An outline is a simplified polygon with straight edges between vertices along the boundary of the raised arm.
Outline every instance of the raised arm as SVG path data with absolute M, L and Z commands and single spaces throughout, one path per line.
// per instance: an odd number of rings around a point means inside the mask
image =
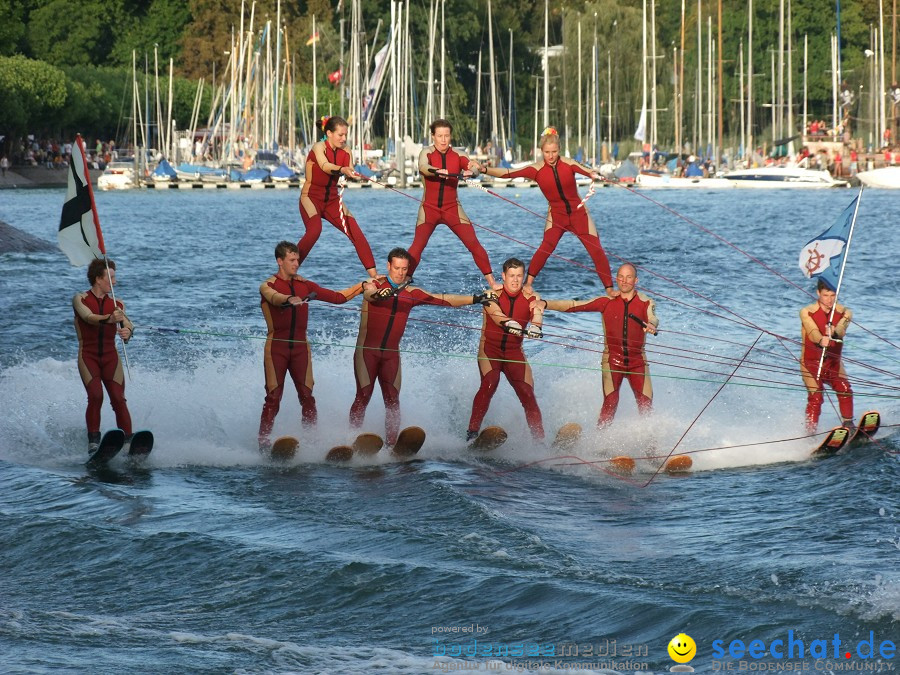
M 575 172 L 591 178 L 595 180 L 599 177 L 597 173 L 588 167 L 571 159 L 564 157 L 560 157 L 560 161 L 561 161 L 569 165 Z
M 605 296 L 601 296 L 587 300 L 543 300 L 546 304 L 545 309 L 553 311 L 572 312 L 583 312 L 588 311 L 603 312 L 610 299 Z
M 525 177 L 533 180 L 536 179 L 537 171 L 540 166 L 539 164 L 534 164 L 515 170 L 496 167 L 480 167 L 481 171 L 487 175 L 502 178 L 508 178 Z

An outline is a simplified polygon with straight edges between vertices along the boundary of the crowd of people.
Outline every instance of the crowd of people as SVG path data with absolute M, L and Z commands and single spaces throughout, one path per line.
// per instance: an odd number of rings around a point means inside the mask
M 41 167 L 49 169 L 66 169 L 71 161 L 72 145 L 70 141 L 62 142 L 49 138 L 39 139 L 33 136 L 28 136 L 12 146 L 10 156 L 3 155 L 8 169 L 14 169 L 18 166 L 31 167 Z M 88 163 L 92 168 L 103 169 L 109 162 L 118 158 L 118 150 L 114 140 L 104 141 L 97 139 L 91 142 L 85 141 L 85 150 Z
M 258 432 L 259 449 L 266 453 L 288 374 L 292 378 L 301 406 L 301 425 L 308 428 L 317 423 L 311 353 L 307 339 L 310 301 L 343 304 L 363 294 L 354 360 L 356 393 L 348 415 L 350 428 L 360 428 L 377 382 L 385 403 L 385 438 L 389 446 L 395 444 L 400 429 L 401 343 L 412 308 L 422 305 L 453 307 L 482 305 L 482 325 L 477 360 L 480 378 L 465 435 L 468 442 L 477 437 L 503 375 L 523 406 L 526 423 L 536 441 L 544 439 L 543 420 L 524 346 L 527 339 L 542 339 L 545 311 L 600 312 L 605 344 L 602 360 L 601 404 L 597 426 L 612 424 L 618 405 L 620 387 L 627 380 L 642 416 L 651 413 L 653 393 L 645 350 L 646 334 L 656 334 L 659 323 L 653 299 L 638 289 L 638 267 L 627 262 L 618 267 L 615 282 L 595 224 L 577 192 L 575 174 L 599 178 L 591 169 L 560 155 L 559 134 L 548 127 L 540 139 L 541 160 L 517 171 L 484 166 L 451 148 L 452 124 L 440 118 L 431 125 L 432 144 L 421 151 L 418 164 L 425 188 L 410 248 L 395 247 L 388 253 L 386 273 L 380 275 L 364 233 L 343 202 L 337 181 L 357 177 L 346 146 L 348 122 L 335 116 L 319 122 L 322 138 L 307 156 L 307 184 L 298 203 L 305 232 L 299 242 L 280 241 L 273 250 L 277 271 L 260 285 L 260 306 L 268 330 L 264 354 L 265 397 Z M 534 179 L 549 204 L 543 239 L 529 263 L 510 256 L 502 265 L 500 280 L 495 280 L 486 253 L 458 199 L 458 181 L 481 173 L 505 177 L 524 176 Z M 109 393 L 119 426 L 130 435 L 131 423 L 124 397 L 124 377 L 114 342 L 117 335 L 127 342 L 134 333 L 123 304 L 108 297 L 115 282 L 115 264 L 110 261 L 108 271 L 98 259 L 88 269 L 89 290 L 73 298 L 79 342 L 79 368 L 88 394 L 87 427 L 90 447 L 99 442 L 101 381 Z M 823 382 L 837 390 L 844 423 L 852 423 L 852 393 L 841 364 L 839 342 L 851 320 L 850 310 L 837 306 L 833 327 L 834 291 L 819 284 L 818 301 L 801 312 L 804 347 L 801 369 L 808 392 L 807 423 L 813 434 L 820 414 Z M 447 225 L 470 252 L 488 287 L 465 295 L 427 291 L 413 285 L 413 277 L 429 238 L 439 224 Z M 533 289 L 544 264 L 566 232 L 578 236 L 590 257 L 605 292 L 590 300 L 544 299 Z M 369 278 L 337 292 L 298 275 L 298 270 L 321 235 L 323 217 L 348 238 Z M 813 368 L 813 361 L 824 359 L 824 368 Z

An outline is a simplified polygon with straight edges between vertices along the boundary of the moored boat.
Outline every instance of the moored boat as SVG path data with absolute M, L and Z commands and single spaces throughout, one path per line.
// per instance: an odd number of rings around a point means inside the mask
M 723 175 L 726 180 L 733 182 L 734 186 L 740 188 L 790 188 L 817 189 L 837 187 L 846 187 L 849 182 L 833 178 L 827 171 L 801 168 L 794 166 L 773 166 L 756 168 L 735 170 Z
M 127 160 L 123 159 L 110 162 L 102 174 L 98 177 L 97 186 L 99 190 L 128 189 L 134 187 L 134 175 L 133 160 Z
M 873 188 L 894 189 L 900 189 L 900 167 L 896 166 L 891 166 L 867 171 L 861 172 L 856 175 L 862 183 L 867 187 Z

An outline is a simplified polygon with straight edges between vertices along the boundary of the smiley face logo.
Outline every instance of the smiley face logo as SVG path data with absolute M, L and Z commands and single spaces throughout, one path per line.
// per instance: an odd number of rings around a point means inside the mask
M 679 633 L 668 643 L 668 652 L 672 660 L 678 663 L 683 664 L 692 660 L 696 654 L 696 645 L 693 639 L 688 635 L 684 633 Z

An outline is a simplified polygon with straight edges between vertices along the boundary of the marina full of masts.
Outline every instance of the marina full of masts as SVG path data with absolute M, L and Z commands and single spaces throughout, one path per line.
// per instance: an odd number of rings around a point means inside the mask
M 537 142 L 544 125 L 556 125 L 563 133 L 563 153 L 595 168 L 606 182 L 622 182 L 642 188 L 838 187 L 861 181 L 875 187 L 900 187 L 893 142 L 900 112 L 900 85 L 887 86 L 884 23 L 871 27 L 866 84 L 854 92 L 842 78 L 839 23 L 831 40 L 832 107 L 826 119 L 813 119 L 808 106 L 809 35 L 794 41 L 790 0 L 778 0 L 779 29 L 774 47 L 768 34 L 765 49 L 771 53 L 771 73 L 754 73 L 754 0 L 748 0 L 746 41 L 741 38 L 736 67 L 740 100 L 727 102 L 739 111 L 739 132 L 723 139 L 724 101 L 721 35 L 713 25 L 713 14 L 695 22 L 696 36 L 685 36 L 685 6 L 681 6 L 681 43 L 668 55 L 657 53 L 656 0 L 644 0 L 642 9 L 641 110 L 632 139 L 612 141 L 616 108 L 611 48 L 601 51 L 594 20 L 593 35 L 580 17 L 575 28 L 579 55 L 589 46 L 590 61 L 579 60 L 576 84 L 581 110 L 553 110 L 551 88 L 556 77 L 552 63 L 566 48 L 550 44 L 549 0 L 544 3 L 544 44 L 534 82 L 534 124 L 531 148 L 514 142 L 524 136 L 516 127 L 512 75 L 513 33 L 509 34 L 506 92 L 497 64 L 491 0 L 486 0 L 487 54 L 478 53 L 475 104 L 476 135 L 464 149 L 482 163 L 518 167 L 540 158 Z M 389 23 L 366 33 L 360 0 L 348 2 L 340 18 L 340 69 L 333 75 L 341 93 L 339 110 L 320 105 L 316 84 L 318 31 L 314 16 L 311 27 L 312 72 L 299 75 L 291 56 L 300 38 L 289 36 L 281 20 L 281 2 L 274 17 L 259 18 L 254 5 L 242 3 L 239 25 L 233 26 L 224 71 L 214 74 L 213 101 L 207 120 L 199 119 L 204 80 L 198 82 L 189 128 L 177 130 L 172 113 L 174 60 L 160 65 L 154 52 L 152 73 L 141 73 L 133 56 L 132 133 L 139 149 L 131 158 L 112 162 L 98 185 L 102 188 L 189 186 L 289 187 L 302 184 L 307 152 L 316 139 L 315 120 L 322 115 L 340 114 L 350 122 L 348 145 L 362 179 L 349 187 L 415 186 L 419 181 L 415 160 L 428 139 L 428 122 L 448 116 L 446 0 L 430 0 L 427 27 L 410 27 L 409 0 L 392 2 Z M 427 87 L 417 94 L 412 54 L 427 53 Z M 684 73 L 684 52 L 686 39 L 696 40 L 697 73 Z M 658 83 L 671 78 L 670 102 L 660 102 Z M 312 80 L 312 101 L 298 96 L 297 83 Z M 802 54 L 802 82 L 794 81 L 794 60 Z M 168 69 L 168 92 L 159 90 L 159 73 Z M 753 119 L 761 105 L 770 109 L 771 120 Z M 702 2 L 695 17 L 702 18 Z

